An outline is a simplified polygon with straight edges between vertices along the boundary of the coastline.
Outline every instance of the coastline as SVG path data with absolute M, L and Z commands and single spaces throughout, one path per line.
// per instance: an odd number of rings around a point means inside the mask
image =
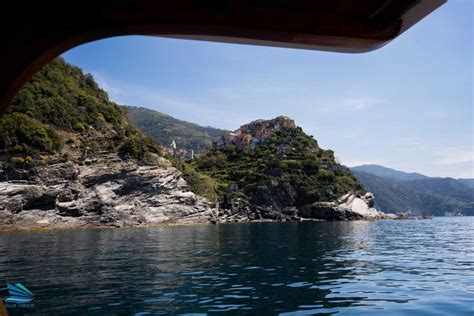
M 152 223 L 128 226 L 108 225 L 96 225 L 88 224 L 76 226 L 48 226 L 26 227 L 0 227 L 0 234 L 11 233 L 31 233 L 29 232 L 39 233 L 80 230 L 97 229 L 123 229 L 138 228 L 173 227 L 205 226 L 223 225 L 230 224 L 268 223 L 284 223 L 293 222 L 297 223 L 302 222 L 367 222 L 383 221 L 404 220 L 422 220 L 431 219 L 433 218 L 409 217 L 401 217 L 391 218 L 385 217 L 387 218 L 369 219 L 343 220 L 330 220 L 310 218 L 300 218 L 292 220 L 280 220 L 264 219 L 239 221 L 205 222 L 174 222 Z

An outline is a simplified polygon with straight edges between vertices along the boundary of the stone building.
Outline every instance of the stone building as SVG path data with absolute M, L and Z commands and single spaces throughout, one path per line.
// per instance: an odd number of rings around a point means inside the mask
M 240 150 L 246 151 L 249 150 L 253 150 L 260 144 L 271 138 L 274 133 L 281 130 L 296 129 L 295 121 L 285 116 L 280 116 L 270 120 L 266 120 L 260 119 L 241 126 L 237 131 L 225 133 L 222 138 L 213 143 L 213 148 L 222 149 L 229 145 L 233 144 Z

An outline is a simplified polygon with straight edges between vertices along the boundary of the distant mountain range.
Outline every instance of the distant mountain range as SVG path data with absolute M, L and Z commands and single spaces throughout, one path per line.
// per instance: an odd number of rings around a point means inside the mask
M 429 178 L 427 176 L 417 173 L 408 173 L 378 165 L 371 164 L 369 165 L 363 165 L 350 168 L 354 171 L 361 171 L 373 174 L 380 177 L 389 178 L 394 180 L 405 181 L 417 180 Z
M 470 187 L 474 187 L 474 179 L 458 179 L 458 181 Z
M 212 141 L 216 140 L 225 134 L 225 130 L 209 127 L 204 127 L 197 124 L 177 119 L 167 114 L 141 107 L 127 106 L 129 120 L 139 129 L 153 138 L 163 146 L 168 147 L 174 139 L 178 148 L 193 149 L 196 153 L 210 148 Z
M 474 215 L 474 179 L 461 179 L 430 177 L 417 173 L 408 173 L 377 165 L 363 165 L 351 168 L 352 171 L 357 178 L 365 187 L 369 191 L 373 192 L 376 198 L 376 206 L 384 212 L 399 213 L 411 212 L 417 214 L 444 215 L 453 214 Z

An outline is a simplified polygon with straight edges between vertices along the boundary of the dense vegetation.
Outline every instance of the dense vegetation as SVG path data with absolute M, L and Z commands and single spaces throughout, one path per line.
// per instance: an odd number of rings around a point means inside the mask
M 281 209 L 290 206 L 300 207 L 319 201 L 332 201 L 352 190 L 364 191 L 347 168 L 336 163 L 332 150 L 321 150 L 314 139 L 304 133 L 300 128 L 277 132 L 268 140 L 253 150 L 245 151 L 240 151 L 234 146 L 229 146 L 221 150 L 214 150 L 192 161 L 187 167 L 194 171 L 205 174 L 215 181 L 215 186 L 220 202 L 226 203 L 234 198 L 241 197 L 249 201 L 252 205 L 271 206 Z M 288 149 L 283 155 L 278 149 L 284 148 Z
M 181 171 L 184 178 L 191 189 L 191 191 L 198 195 L 207 198 L 214 205 L 218 200 L 218 194 L 217 196 L 218 188 L 217 183 L 214 179 L 207 175 L 203 173 L 196 171 L 193 166 L 187 163 L 168 157 L 168 158 L 172 163 L 174 167 Z
M 443 216 L 446 212 L 451 213 L 457 213 L 467 215 L 474 215 L 474 188 L 464 184 L 457 180 L 449 178 L 431 178 L 424 176 L 424 178 L 416 180 L 402 181 L 396 180 L 392 178 L 379 176 L 368 172 L 353 170 L 358 180 L 364 185 L 366 189 L 374 193 L 376 206 L 382 211 L 390 213 L 404 213 L 411 212 L 415 214 L 425 214 Z
M 160 153 L 160 148 L 154 141 L 145 136 L 128 122 L 126 114 L 126 109 L 110 101 L 106 92 L 100 89 L 90 74 L 84 74 L 80 68 L 67 64 L 62 58 L 57 58 L 32 77 L 19 92 L 4 116 L 0 118 L 0 155 L 3 161 L 19 161 L 28 157 L 33 161 L 39 160 L 43 155 L 66 154 L 76 147 L 83 154 L 92 153 L 97 150 L 115 152 L 119 152 L 122 157 L 130 157 L 140 159 L 144 158 L 150 153 Z
M 143 132 L 152 137 L 163 146 L 169 146 L 174 138 L 179 148 L 192 149 L 197 152 L 209 149 L 213 141 L 214 141 L 223 135 L 225 131 L 223 130 L 210 127 L 205 127 L 192 123 L 176 119 L 166 114 L 152 110 L 140 107 L 128 107 L 128 116 L 131 122 Z

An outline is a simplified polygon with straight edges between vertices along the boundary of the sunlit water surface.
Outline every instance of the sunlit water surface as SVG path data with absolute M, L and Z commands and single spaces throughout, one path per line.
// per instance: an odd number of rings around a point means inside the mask
M 327 222 L 232 224 L 209 226 L 121 229 L 97 229 L 51 232 L 9 233 L 0 234 L 0 288 L 8 282 L 23 282 L 34 294 L 34 308 L 21 310 L 10 308 L 10 313 L 99 315 L 110 314 L 141 315 L 180 314 L 263 314 L 304 315 L 308 314 L 371 315 L 474 315 L 474 217 L 438 218 L 423 221 Z

